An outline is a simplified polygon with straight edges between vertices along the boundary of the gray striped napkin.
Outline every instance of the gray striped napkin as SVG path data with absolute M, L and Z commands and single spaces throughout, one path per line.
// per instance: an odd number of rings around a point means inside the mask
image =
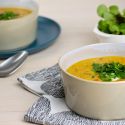
M 18 82 L 19 81 L 21 86 L 33 93 L 37 95 L 41 96 L 29 109 L 25 115 L 24 118 L 25 121 L 39 124 L 50 125 L 125 125 L 125 120 L 111 121 L 105 121 L 95 120 L 83 117 L 71 111 L 66 105 L 64 99 L 64 91 L 62 81 L 60 75 L 60 70 L 57 64 L 52 67 L 40 70 L 40 71 L 27 74 L 25 76 L 18 78 Z

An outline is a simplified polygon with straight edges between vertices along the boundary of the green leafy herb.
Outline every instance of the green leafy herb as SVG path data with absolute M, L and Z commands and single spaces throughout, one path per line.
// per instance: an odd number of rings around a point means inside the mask
M 111 33 L 112 32 L 114 34 L 119 34 L 120 32 L 119 26 L 116 24 L 111 24 L 113 25 L 109 25 L 109 29 Z
M 115 17 L 112 13 L 108 12 L 105 12 L 104 15 L 104 19 L 107 20 L 115 21 Z
M 125 18 L 125 8 L 123 11 L 123 15 Z
M 121 13 L 117 5 L 112 5 L 108 7 L 106 5 L 102 4 L 98 6 L 97 9 L 97 14 L 102 18 L 98 23 L 98 29 L 103 32 L 111 34 L 115 34 L 120 35 L 125 34 L 125 28 L 122 27 L 124 27 L 123 24 L 125 24 L 125 8 Z
M 108 22 L 104 20 L 100 20 L 99 23 L 98 29 L 99 28 L 101 30 L 103 30 L 103 32 L 108 33 L 109 33 L 109 26 Z
M 102 4 L 97 7 L 97 12 L 100 17 L 103 17 L 106 11 L 107 13 L 108 9 L 104 4 Z
M 102 81 L 116 81 L 121 79 L 125 79 L 125 65 L 123 65 L 118 62 L 113 62 L 111 63 L 103 63 L 105 64 L 94 63 L 92 64 L 93 70 L 96 74 L 97 73 Z
M 0 20 L 9 20 L 14 19 L 18 17 L 18 14 L 17 14 L 13 12 L 8 12 L 10 11 L 2 13 L 0 15 Z
M 120 32 L 125 35 L 125 23 L 121 23 L 119 26 L 120 28 Z
M 114 5 L 113 5 L 109 7 L 109 12 L 113 14 L 114 15 L 118 15 L 120 13 L 119 10 L 118 6 Z

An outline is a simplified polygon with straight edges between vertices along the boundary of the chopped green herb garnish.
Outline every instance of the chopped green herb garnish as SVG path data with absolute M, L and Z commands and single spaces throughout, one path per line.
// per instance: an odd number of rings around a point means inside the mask
M 19 15 L 13 12 L 8 11 L 8 12 L 1 13 L 0 16 L 0 20 L 8 20 L 17 18 Z
M 125 79 L 125 65 L 122 64 L 118 62 L 114 62 L 110 63 L 103 63 L 105 64 L 94 63 L 92 64 L 93 70 L 94 72 L 98 74 L 100 79 L 103 81 L 116 81 L 121 79 Z

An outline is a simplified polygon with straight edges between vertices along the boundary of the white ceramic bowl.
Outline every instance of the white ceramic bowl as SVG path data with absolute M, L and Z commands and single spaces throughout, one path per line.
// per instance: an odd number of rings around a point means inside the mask
M 74 76 L 70 74 L 66 71 L 67 68 L 76 62 L 89 58 L 104 56 L 125 56 L 125 44 L 123 43 L 98 43 L 100 44 L 95 44 L 82 47 L 72 51 L 68 53 L 61 57 L 59 61 L 59 65 L 61 69 L 61 72 L 64 83 L 65 97 L 66 102 L 70 109 L 83 116 L 89 117 L 91 118 L 105 120 L 124 119 L 125 117 L 125 81 L 115 82 L 100 82 L 85 80 Z
M 7 51 L 20 49 L 25 47 L 29 45 L 36 39 L 37 25 L 38 7 L 38 3 L 33 0 L 0 0 L 0 7 L 17 7 L 31 9 L 32 11 L 32 13 L 26 16 L 19 18 L 11 20 L 4 21 L 0 21 L 0 52 L 2 52 Z
M 125 43 L 125 35 L 118 35 L 110 34 L 102 32 L 98 29 L 97 25 L 96 25 L 93 31 L 99 40 L 99 42 L 106 43 L 110 43 L 123 42 Z

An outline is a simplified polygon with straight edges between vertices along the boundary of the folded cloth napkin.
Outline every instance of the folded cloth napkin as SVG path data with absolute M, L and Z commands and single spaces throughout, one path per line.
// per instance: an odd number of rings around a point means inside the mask
M 64 98 L 64 93 L 63 84 L 60 75 L 60 70 L 58 65 L 55 65 L 49 68 L 43 69 L 39 71 L 27 74 L 25 76 L 18 78 L 18 82 L 19 81 L 21 86 L 33 93 L 37 95 L 41 96 L 29 109 L 25 115 L 24 118 L 25 121 L 39 124 L 50 125 L 125 125 L 125 120 L 109 121 L 105 121 L 95 120 L 83 117 L 75 113 L 69 109 L 65 103 Z

